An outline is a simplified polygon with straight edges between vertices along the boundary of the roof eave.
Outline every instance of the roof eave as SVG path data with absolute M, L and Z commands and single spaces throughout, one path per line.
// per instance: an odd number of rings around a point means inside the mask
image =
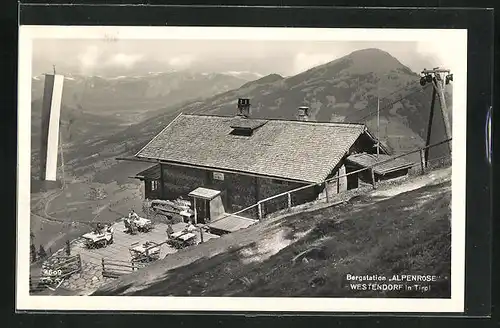
M 363 132 L 367 134 L 373 141 L 378 143 L 379 148 L 381 148 L 385 153 L 385 154 L 389 155 L 392 153 L 385 147 L 386 146 L 379 141 L 381 140 L 379 140 L 371 133 L 366 125 L 364 125 L 364 130 Z
M 160 164 L 188 167 L 227 173 L 238 174 L 264 178 L 280 180 L 285 181 L 296 183 L 307 184 L 313 184 L 320 183 L 323 181 L 301 180 L 277 176 L 268 175 L 256 173 L 220 168 L 200 165 L 188 163 L 184 163 L 172 161 L 158 159 L 145 157 L 136 155 L 132 157 L 117 157 L 116 160 L 133 161 L 146 162 Z
M 135 175 L 137 176 L 129 176 L 129 178 L 133 179 L 137 179 L 142 181 L 147 179 L 143 176 L 139 176 Z
M 381 173 L 378 173 L 378 174 L 382 175 L 386 175 L 385 174 L 400 170 L 409 169 L 414 165 L 412 164 L 407 164 L 399 166 L 390 168 L 390 169 L 379 171 Z M 377 173 L 377 172 L 379 170 L 374 169 L 375 172 Z

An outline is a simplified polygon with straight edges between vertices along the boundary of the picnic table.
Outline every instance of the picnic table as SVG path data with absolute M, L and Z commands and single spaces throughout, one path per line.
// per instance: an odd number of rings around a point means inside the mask
M 113 243 L 113 228 L 108 226 L 99 231 L 93 231 L 85 234 L 81 237 L 84 239 L 85 245 L 89 248 L 97 248 L 106 246 Z
M 128 217 L 124 218 L 124 224 L 126 228 L 129 233 L 135 234 L 135 229 L 136 227 L 138 231 L 145 232 L 149 232 L 153 227 L 152 221 L 142 217 L 137 216 L 133 217 Z
M 183 230 L 172 234 L 168 242 L 171 245 L 178 249 L 193 245 L 196 243 L 196 234 Z
M 137 242 L 137 243 L 132 244 L 129 250 L 131 254 L 132 261 L 145 262 L 149 262 L 154 261 L 160 258 L 160 245 L 154 242 L 148 241 L 141 244 Z
M 184 233 L 183 231 L 179 231 L 179 232 L 172 234 L 172 237 L 176 239 L 181 239 L 179 240 L 187 241 L 193 238 L 196 238 L 196 235 L 193 233 Z

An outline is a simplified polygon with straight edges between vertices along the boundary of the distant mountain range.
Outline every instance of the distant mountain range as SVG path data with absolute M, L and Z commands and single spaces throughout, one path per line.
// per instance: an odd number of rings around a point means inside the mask
M 143 111 L 162 108 L 180 104 L 186 101 L 209 96 L 237 88 L 252 79 L 259 77 L 246 72 L 230 72 L 226 74 L 218 73 L 198 73 L 187 71 L 171 71 L 169 72 L 152 72 L 146 75 L 106 77 L 98 76 L 88 76 L 65 74 L 65 79 L 63 93 L 63 104 L 67 107 L 89 112 L 120 112 L 128 110 L 135 111 Z M 42 97 L 44 79 L 43 75 L 32 78 L 32 101 Z

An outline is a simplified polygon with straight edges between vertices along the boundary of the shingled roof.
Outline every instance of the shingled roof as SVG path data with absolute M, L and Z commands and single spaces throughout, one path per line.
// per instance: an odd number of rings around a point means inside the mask
M 252 119 L 247 119 L 249 127 L 256 127 L 251 136 L 240 136 L 231 134 L 235 121 L 234 117 L 229 117 L 181 114 L 134 156 L 139 158 L 193 165 L 206 168 L 226 170 L 308 182 L 322 182 L 346 154 L 355 141 L 365 130 L 364 124 L 328 123 L 276 120 L 260 120 L 252 125 Z
M 382 154 L 379 155 L 363 153 L 358 154 L 353 154 L 347 157 L 347 161 L 352 163 L 361 167 L 373 167 L 374 173 L 382 175 L 396 171 L 410 168 L 415 164 L 401 157 L 390 160 L 392 157 L 388 155 Z M 377 163 L 383 163 L 378 165 Z

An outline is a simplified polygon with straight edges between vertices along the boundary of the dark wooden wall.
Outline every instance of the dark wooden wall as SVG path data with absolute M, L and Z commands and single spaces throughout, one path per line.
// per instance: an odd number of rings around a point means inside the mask
M 408 174 L 409 169 L 403 169 L 395 171 L 386 174 L 382 176 L 383 175 L 376 175 L 377 182 L 378 181 L 380 181 L 392 179 L 400 177 L 402 177 Z
M 224 180 L 218 180 L 214 178 L 213 171 L 162 164 L 163 191 L 159 198 L 172 200 L 181 196 L 185 198 L 190 192 L 199 187 L 209 188 L 221 191 L 221 195 L 225 210 L 229 213 L 233 213 L 255 204 L 257 201 L 306 185 L 300 183 L 280 181 L 263 177 L 258 177 L 229 173 L 224 173 Z M 317 196 L 318 192 L 317 188 L 309 188 L 292 196 L 292 201 L 294 205 L 314 200 Z M 286 196 L 269 202 L 264 206 L 265 212 L 272 212 L 286 207 L 288 203 L 288 199 Z M 247 216 L 257 217 L 257 208 L 241 214 Z M 147 182 L 146 184 L 146 190 L 148 190 Z
M 145 198 L 148 199 L 157 199 L 161 197 L 161 191 L 159 188 L 156 190 L 152 190 L 152 186 L 153 182 L 150 180 L 144 180 L 145 186 Z
M 377 150 L 377 149 L 374 142 L 371 138 L 369 138 L 367 134 L 363 133 L 359 137 L 351 147 L 349 151 L 349 153 L 361 153 L 363 152 L 371 154 L 376 154 Z M 381 150 L 380 148 L 380 154 L 385 154 L 385 153 L 382 148 Z

